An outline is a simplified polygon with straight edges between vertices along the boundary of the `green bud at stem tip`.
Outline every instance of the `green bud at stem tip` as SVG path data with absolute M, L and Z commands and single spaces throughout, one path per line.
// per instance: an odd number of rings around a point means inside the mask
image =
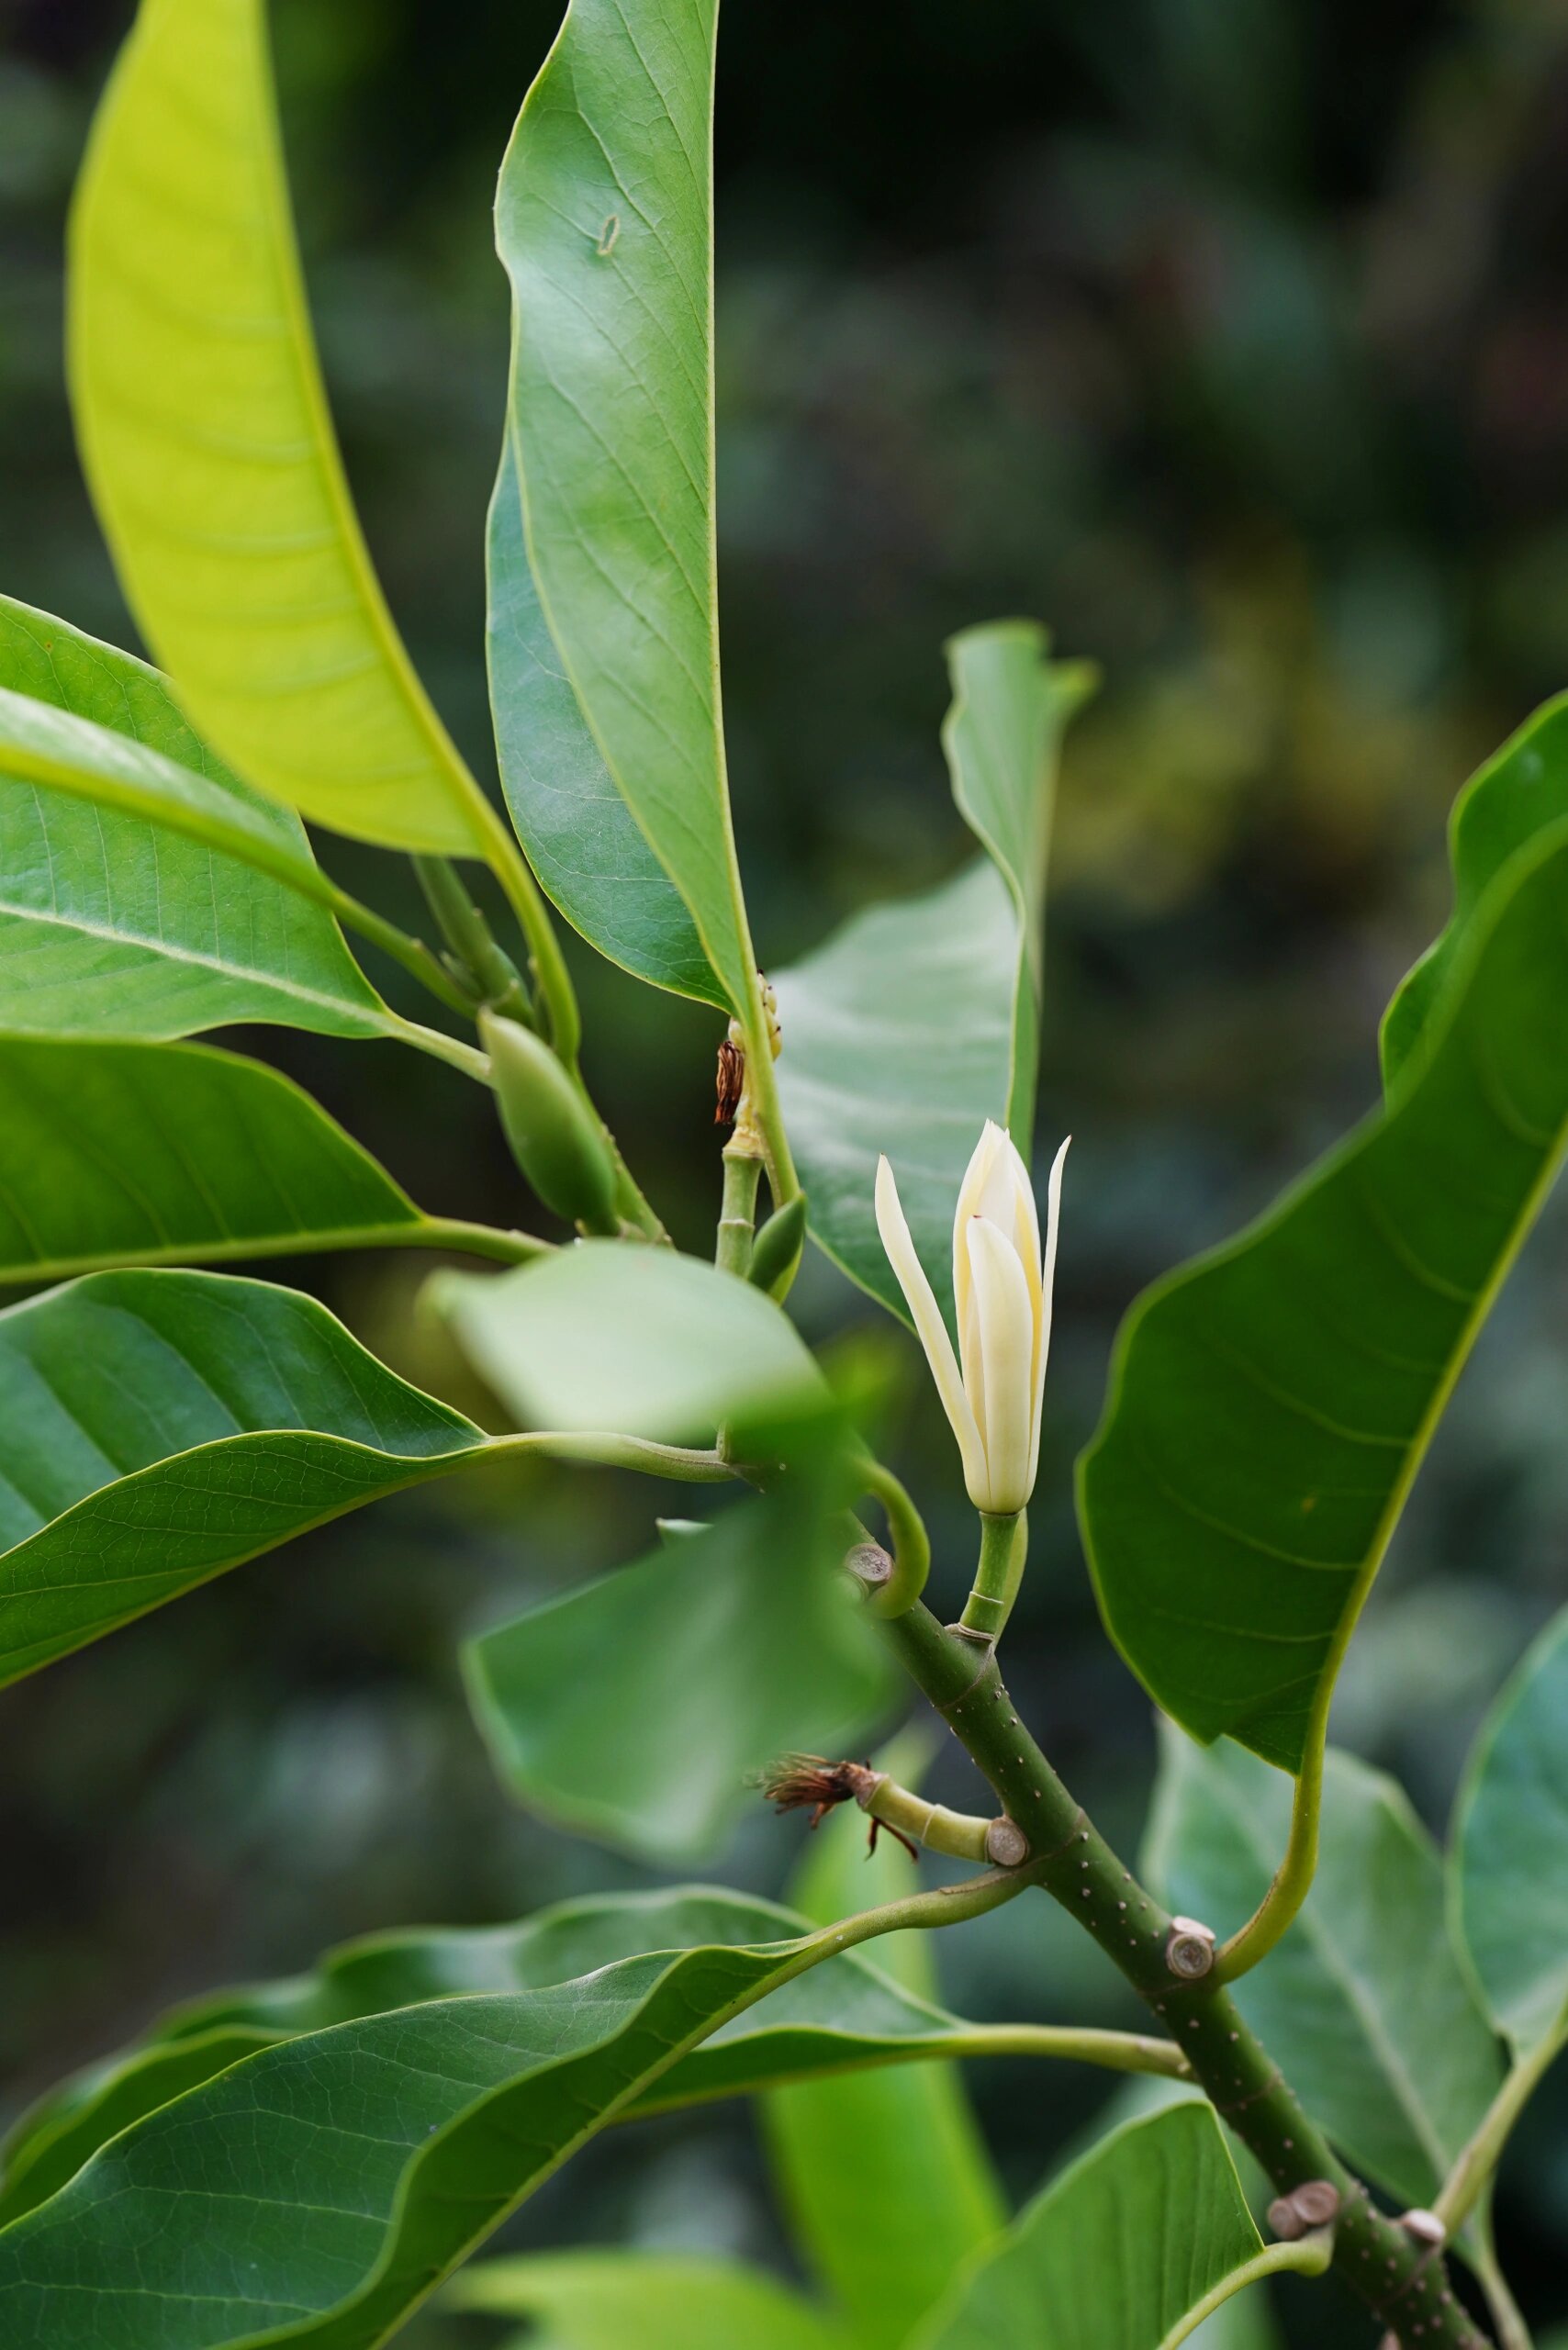
M 792 1276 L 804 1245 L 808 1204 L 804 1193 L 799 1193 L 777 1211 L 756 1234 L 747 1276 L 751 1283 L 772 1294 Z
M 501 1124 L 514 1158 L 541 1201 L 555 1214 L 595 1234 L 616 1236 L 621 1228 L 615 1204 L 616 1178 L 609 1148 L 591 1110 L 555 1055 L 537 1035 L 510 1019 L 481 1010 L 476 1025 L 487 1054 Z

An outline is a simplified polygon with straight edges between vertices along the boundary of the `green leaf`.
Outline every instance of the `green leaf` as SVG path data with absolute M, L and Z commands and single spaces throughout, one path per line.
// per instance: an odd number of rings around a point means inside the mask
M 1303 1912 L 1266 1963 L 1237 1982 L 1233 1995 L 1307 2108 L 1352 2163 L 1412 2205 L 1428 2205 L 1502 2079 L 1500 2053 L 1464 1977 L 1447 1933 L 1441 1861 L 1398 1786 L 1383 1775 L 1331 1751 L 1325 1776 L 1320 1865 Z M 1204 1751 L 1167 1728 L 1160 1784 L 1146 1860 L 1148 1875 L 1172 1906 L 1225 1933 L 1245 1921 L 1266 1891 L 1289 1825 L 1290 1783 L 1228 1741 Z
M 499 828 L 412 673 L 364 546 L 338 453 L 313 343 L 292 226 L 261 0 L 144 0 L 96 118 L 73 212 L 68 288 L 71 390 L 87 479 L 134 613 L 196 725 L 259 789 L 339 831 L 408 849 L 479 855 Z
M 792 1324 L 770 1298 L 707 1263 L 672 1251 L 610 1241 L 587 1241 L 503 1277 L 437 1275 L 430 1294 L 476 1367 L 521 1424 L 565 1429 L 613 1429 L 678 1444 L 711 1436 L 720 1418 L 736 1419 L 756 1404 L 821 1394 L 821 1377 Z
M 990 2242 L 1007 2221 L 1007 2206 L 958 2073 L 952 2065 L 924 2065 L 805 2083 L 772 2093 L 764 2103 L 767 2143 L 794 2240 L 822 2288 L 845 2311 L 865 2350 L 892 2350 L 948 2286 L 959 2266 Z M 811 1842 L 791 1890 L 798 1908 L 822 1924 L 905 1894 L 916 1881 L 909 1856 L 885 1833 L 868 1855 L 867 1820 L 847 1806 L 827 1818 Z M 877 1964 L 917 1998 L 938 1997 L 928 1934 L 909 1932 L 880 1939 Z M 905 1785 L 916 1785 L 929 1749 L 911 1736 L 879 1757 L 879 1765 Z
M 314 1300 L 277 1287 L 218 1275 L 146 1270 L 98 1274 L 0 1312 L 0 1684 L 17 1679 L 219 1572 L 376 1496 L 445 1472 L 482 1451 L 486 1440 L 469 1422 L 401 1382 L 378 1363 Z
M 570 1983 L 502 1995 L 469 1994 L 349 2022 L 261 2050 L 125 2129 L 53 2197 L 0 2231 L 0 2338 L 50 2343 L 50 2350 L 101 2350 L 106 2339 L 145 2340 L 148 2308 L 156 2307 L 159 2350 L 238 2350 L 259 2337 L 325 2350 L 373 2350 L 430 2290 L 577 2146 L 652 2088 L 682 2054 L 782 1981 L 801 1961 L 801 1945 L 787 1942 L 768 1948 L 711 1947 L 625 1959 Z
M 1275 2268 L 1303 2265 L 1304 2244 L 1262 2248 L 1216 2121 L 1206 2106 L 1181 2104 L 1114 2132 L 1027 2207 L 991 2254 L 976 2264 L 936 2313 L 911 2337 L 910 2350 L 999 2350 L 999 2345 L 1028 2343 L 1031 2350 L 1171 2350 L 1223 2299 Z
M 1182 2102 L 1207 2106 L 1208 2100 L 1197 2084 L 1158 2075 L 1140 2074 L 1124 2076 L 1085 2127 L 1073 2133 L 1053 2176 L 1058 2176 L 1116 2128 Z M 1284 2350 L 1267 2289 L 1233 2293 L 1189 2335 L 1193 2350 Z M 1271 2200 L 1273 2190 L 1265 2174 L 1240 2141 L 1230 2135 L 1226 2139 L 1251 2210 Z
M 874 1188 L 878 1156 L 889 1156 L 915 1244 L 939 1297 L 950 1307 L 952 1218 L 962 1175 L 987 1118 L 1004 1120 L 1013 1081 L 1014 1016 L 1019 960 L 1016 916 L 996 867 L 980 859 L 933 893 L 857 914 L 823 947 L 774 979 L 784 1046 L 777 1069 L 780 1102 L 808 1202 L 810 1231 L 827 1254 L 864 1289 L 904 1320 L 909 1313 L 876 1230 Z
M 833 1413 L 790 1434 L 790 1474 L 765 1496 L 729 1508 L 700 1537 L 660 1546 L 644 1560 L 532 1610 L 469 1643 L 464 1655 L 471 1701 L 500 1777 L 520 1800 L 541 1815 L 669 1866 L 711 1858 L 759 1796 L 751 1780 L 785 1750 L 843 1751 L 888 1705 L 890 1681 L 884 1654 L 843 1569 L 845 1492 L 833 1450 L 843 1431 Z
M 1427 1032 L 1486 891 L 1514 855 L 1548 827 L 1568 817 L 1568 695 L 1544 705 L 1462 789 L 1451 811 L 1449 832 L 1455 903 L 1450 922 L 1397 989 L 1383 1022 L 1381 1046 L 1385 1086 L 1391 1087 Z
M 426 1218 L 389 1176 L 300 1089 L 263 1064 L 202 1046 L 0 1037 L 0 1281 L 41 1281 L 105 1266 L 203 1261 L 381 1245 L 453 1245 L 454 1228 Z
M 1522 2060 L 1568 2033 L 1568 1610 L 1549 1625 L 1506 1684 L 1476 1742 L 1456 1807 L 1452 1876 L 1456 1927 L 1489 2014 Z
M 707 957 L 737 1011 L 752 1001 L 756 970 L 734 855 L 721 718 L 713 487 L 711 105 L 717 0 L 573 0 L 558 39 L 525 101 L 502 167 L 497 200 L 497 245 L 511 283 L 517 321 L 508 432 L 521 490 L 527 550 L 551 636 L 615 785 L 689 909 Z
M 724 1889 L 686 1888 L 566 1902 L 512 1926 L 386 1932 L 342 1945 L 307 1975 L 197 1999 L 174 2010 L 143 2041 L 54 2090 L 22 2117 L 6 2142 L 0 2225 L 53 2194 L 109 2137 L 265 2044 L 454 1996 L 536 1989 L 572 1979 L 645 1952 L 768 1942 L 797 1933 L 804 1922 L 794 1912 Z M 823 1962 L 729 2022 L 639 2096 L 633 2110 L 663 2109 L 750 2091 L 828 2067 L 874 2065 L 936 2053 L 969 2028 L 891 1982 L 860 1953 L 846 1953 Z
M 954 699 L 943 732 L 957 806 L 991 855 L 927 895 L 859 912 L 802 962 L 775 977 L 784 1046 L 778 1070 L 779 1094 L 818 1243 L 856 1281 L 904 1320 L 908 1312 L 876 1232 L 873 1196 L 878 1157 L 889 1156 L 915 1244 L 940 1298 L 951 1309 L 951 1222 L 962 1177 L 986 1119 L 1009 1124 L 1026 1158 L 1031 1146 L 1039 1014 L 1039 964 L 1045 868 L 1060 733 L 1088 688 L 1085 670 L 1046 661 L 1047 633 L 1036 624 L 1018 621 L 969 630 L 948 645 Z
M 1124 1654 L 1159 1704 L 1201 1740 L 1228 1732 L 1268 1760 L 1297 1771 L 1321 1740 L 1338 1664 L 1420 1462 L 1475 1336 L 1557 1172 L 1568 1121 L 1568 826 L 1554 825 L 1510 860 L 1470 922 L 1445 986 L 1443 1017 L 1398 1078 L 1388 1102 L 1238 1240 L 1155 1286 L 1134 1308 L 1118 1340 L 1105 1418 L 1081 1465 L 1079 1498 L 1103 1615 Z
M 803 2299 L 764 2273 L 724 2259 L 664 2253 L 597 2249 L 588 2252 L 539 2255 L 487 2261 L 455 2278 L 445 2297 L 449 2307 L 532 2321 L 576 2350 L 850 2350 L 849 2337 Z
M 489 513 L 487 643 L 490 694 L 501 780 L 507 804 L 534 870 L 552 901 L 599 950 L 639 978 L 723 1008 L 728 1001 L 708 961 L 686 905 L 611 779 L 550 635 L 528 562 L 516 465 L 509 433 Z
M 976 626 L 951 638 L 946 648 L 953 698 L 942 732 L 956 804 L 1005 879 L 1016 909 L 1022 949 L 1016 979 L 1012 1085 L 1007 1123 L 1026 1155 L 1032 1135 L 1043 974 L 1043 926 L 1046 879 L 1059 741 L 1064 726 L 1094 688 L 1095 673 L 1084 664 L 1051 665 L 1047 658 L 1049 638 L 1038 622 L 1020 621 Z
M 279 1022 L 347 1036 L 393 1034 L 401 1028 L 353 962 L 327 903 L 335 893 L 315 864 L 297 818 L 248 791 L 200 751 L 155 675 L 138 663 L 14 605 L 0 610 L 0 1022 L 17 1030 L 176 1035 L 232 1021 Z M 53 664 L 54 694 L 34 698 L 42 654 Z M 186 767 L 162 747 L 165 743 L 202 763 Z

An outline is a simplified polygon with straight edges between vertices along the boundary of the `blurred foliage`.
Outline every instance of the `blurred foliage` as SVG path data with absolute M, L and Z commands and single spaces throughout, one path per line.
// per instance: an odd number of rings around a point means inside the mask
M 782 963 L 861 900 L 939 878 L 961 853 L 937 749 L 945 633 L 1012 610 L 1037 614 L 1107 677 L 1067 757 L 1049 954 L 1043 1132 L 1075 1131 L 1035 1568 L 1011 1639 L 1013 1674 L 1069 1777 L 1130 1841 L 1153 1759 L 1147 1707 L 1098 1632 L 1077 1552 L 1068 1468 L 1096 1416 L 1112 1328 L 1144 1281 L 1241 1221 L 1375 1096 L 1374 1024 L 1394 979 L 1441 919 L 1443 814 L 1463 775 L 1568 674 L 1568 20 L 1554 1 L 1104 0 L 1094 9 L 731 0 L 722 50 L 720 318 L 726 680 L 739 823 L 764 953 Z M 644 1544 L 648 1491 L 533 1470 L 403 1500 L 262 1561 L 9 1694 L 0 1710 L 0 1795 L 9 1893 L 0 1935 L 0 2059 L 18 2098 L 187 1989 L 306 1961 L 328 1941 L 397 1919 L 502 1918 L 632 1871 L 520 1818 L 493 1787 L 455 1677 L 459 1636 Z M 487 773 L 481 529 L 502 408 L 507 306 L 487 216 L 500 147 L 555 20 L 547 0 L 276 0 L 286 119 L 317 314 L 353 475 L 393 602 L 444 714 Z M 1346 1674 L 1336 1735 L 1400 1774 L 1439 1821 L 1470 1729 L 1506 1666 L 1563 1592 L 1568 1513 L 1568 1225 L 1550 1217 L 1466 1380 Z M 74 466 L 60 367 L 62 218 L 86 120 L 129 0 L 0 0 L 0 538 L 6 590 L 131 642 Z M 521 2240 L 605 2238 L 782 2256 L 746 2117 L 722 2109 L 610 2134 L 530 2208 Z M 595 1083 L 650 1192 L 699 1246 L 718 1200 L 709 1092 L 716 1023 L 578 958 Z M 515 1219 L 509 1160 L 476 1090 L 388 1046 L 337 1047 L 274 1032 L 252 1040 L 299 1075 L 432 1206 Z M 1125 2003 L 1081 1936 L 1022 1904 L 942 1952 L 951 1995 L 970 2011 L 1119 2020 Z M 1568 2310 L 1568 2090 L 1540 2099 L 1505 2175 L 1499 2234 L 1521 2289 Z M 293 1270 L 404 1370 L 473 1405 L 413 1304 L 419 1267 L 348 1260 Z M 984 2070 L 976 2086 L 1011 2187 L 1022 2196 L 1105 2094 L 1090 2077 Z M 967 1577 L 968 1517 L 933 1397 L 908 1438 L 953 1594 Z M 738 1881 L 777 1890 L 799 1836 L 758 1813 L 734 1858 Z M 820 1264 L 799 1293 L 820 1330 L 856 1308 Z M 388 888 L 373 851 L 329 852 L 351 886 Z M 485 2339 L 429 2318 L 411 2342 Z

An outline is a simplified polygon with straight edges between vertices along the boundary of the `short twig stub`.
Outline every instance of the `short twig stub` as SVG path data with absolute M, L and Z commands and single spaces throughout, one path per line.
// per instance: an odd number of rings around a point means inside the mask
M 1179 1916 L 1172 1919 L 1165 1951 L 1166 1964 L 1170 1973 L 1184 1981 L 1196 1981 L 1210 1974 L 1215 1962 L 1215 1936 L 1212 1929 L 1193 1919 Z

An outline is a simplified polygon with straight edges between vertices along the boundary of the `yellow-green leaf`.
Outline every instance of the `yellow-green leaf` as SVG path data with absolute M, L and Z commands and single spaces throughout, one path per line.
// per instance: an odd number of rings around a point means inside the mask
M 313 343 L 293 229 L 261 0 L 144 0 L 95 121 L 72 217 L 68 335 L 73 402 L 88 480 L 131 607 L 196 725 L 253 785 L 345 834 L 410 849 L 479 854 L 499 827 L 414 676 L 370 564 L 342 472 Z

